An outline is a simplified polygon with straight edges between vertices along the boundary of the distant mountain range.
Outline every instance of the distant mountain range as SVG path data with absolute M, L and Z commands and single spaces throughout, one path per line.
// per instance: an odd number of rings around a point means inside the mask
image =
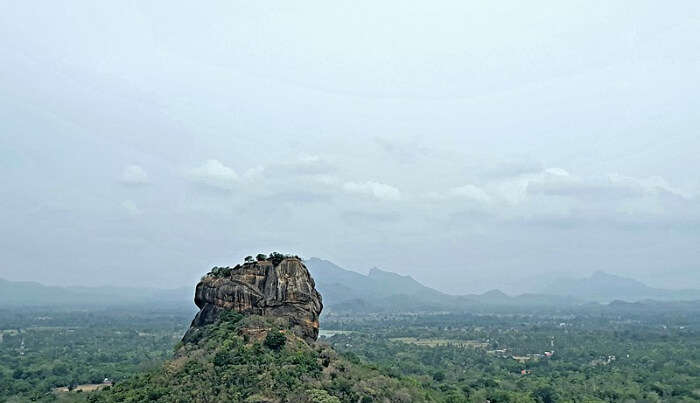
M 527 294 L 511 297 L 498 290 L 489 291 L 483 294 L 453 295 L 446 294 L 422 284 L 410 277 L 374 268 L 366 275 L 344 269 L 329 261 L 311 257 L 305 262 L 315 280 L 317 288 L 323 296 L 324 306 L 330 311 L 353 312 L 397 312 L 472 311 L 495 306 L 515 308 L 522 307 L 572 305 L 578 303 L 575 299 L 564 296 Z
M 648 300 L 665 301 L 691 301 L 700 300 L 700 290 L 667 290 L 650 287 L 638 281 L 597 271 L 590 277 L 578 279 L 557 279 L 535 293 L 510 296 L 498 290 L 492 290 L 482 294 L 450 295 L 426 286 L 411 277 L 373 268 L 367 275 L 344 269 L 327 260 L 311 258 L 304 262 L 312 275 L 323 298 L 324 312 L 420 312 L 461 311 L 476 312 L 488 309 L 500 308 L 510 311 L 540 307 L 566 308 L 589 303 L 605 303 L 615 301 L 635 302 Z M 149 304 L 177 308 L 194 309 L 193 298 L 194 286 L 168 290 L 144 288 L 104 287 L 63 287 L 47 286 L 34 282 L 14 282 L 0 279 L 0 307 L 15 306 L 52 306 L 97 307 Z
M 44 306 L 63 307 L 67 306 L 81 308 L 106 307 L 151 304 L 163 305 L 168 304 L 175 308 L 190 308 L 194 309 L 193 298 L 194 287 L 186 287 L 175 289 L 163 289 L 116 287 L 68 287 L 48 286 L 35 282 L 17 282 L 0 279 L 0 307 L 17 306 Z
M 666 290 L 649 287 L 638 281 L 601 272 L 595 272 L 590 278 L 576 279 L 559 279 L 535 293 L 528 293 L 515 296 L 510 296 L 498 290 L 492 290 L 481 294 L 449 295 L 426 286 L 410 277 L 374 268 L 366 275 L 344 269 L 329 261 L 311 257 L 305 262 L 316 282 L 317 287 L 323 296 L 325 306 L 332 311 L 360 311 L 383 312 L 406 311 L 478 311 L 486 307 L 499 307 L 511 309 L 539 307 L 569 307 L 592 302 L 602 302 L 621 301 L 634 302 L 646 300 L 671 301 L 685 301 L 700 300 L 700 290 Z
M 366 311 L 378 312 L 400 310 L 404 311 L 417 309 L 426 310 L 442 310 L 454 307 L 457 297 L 448 295 L 423 285 L 409 276 L 404 276 L 374 268 L 366 275 L 344 269 L 329 261 L 316 258 L 309 258 L 305 263 L 316 283 L 316 287 L 322 295 L 324 306 L 330 309 Z
M 700 290 L 687 289 L 683 290 L 670 290 L 650 287 L 640 281 L 598 271 L 586 278 L 574 279 L 558 279 L 538 291 L 542 293 L 553 295 L 568 296 L 585 301 L 606 302 L 621 300 L 632 302 L 649 299 L 654 300 L 672 301 L 685 300 L 700 300 Z

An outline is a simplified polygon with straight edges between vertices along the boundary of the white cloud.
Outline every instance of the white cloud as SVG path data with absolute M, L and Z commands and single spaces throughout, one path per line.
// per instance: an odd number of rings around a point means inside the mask
M 671 186 L 665 179 L 660 177 L 638 178 L 616 174 L 611 174 L 606 177 L 576 177 L 563 170 L 550 169 L 535 178 L 529 179 L 527 185 L 527 193 L 535 195 L 556 196 L 568 197 L 574 199 L 599 200 L 630 199 L 659 196 L 663 194 L 671 195 L 685 199 L 692 199 L 692 194 Z
M 542 171 L 542 166 L 539 162 L 528 159 L 512 159 L 510 160 L 506 160 L 491 166 L 483 168 L 479 167 L 476 167 L 480 174 L 479 176 L 487 179 L 494 180 L 538 173 Z
M 449 193 L 454 197 L 466 199 L 476 201 L 482 203 L 486 203 L 490 202 L 492 198 L 482 189 L 478 187 L 473 185 L 468 184 L 463 186 L 452 188 Z
M 347 182 L 343 184 L 343 190 L 349 193 L 361 194 L 375 197 L 376 199 L 391 201 L 399 200 L 401 196 L 399 189 L 390 185 L 372 181 L 368 181 L 363 183 L 351 182 Z
M 290 161 L 285 161 L 271 168 L 275 171 L 279 171 L 284 174 L 303 175 L 319 175 L 328 174 L 336 169 L 335 165 L 329 161 L 326 157 L 315 155 L 304 154 Z
M 430 192 L 426 194 L 426 198 L 432 200 L 446 200 L 450 199 L 469 200 L 485 204 L 490 202 L 494 199 L 485 190 L 475 185 L 469 184 L 452 188 L 444 192 Z
M 442 191 L 427 193 L 426 199 L 450 204 L 453 211 L 460 211 L 466 208 L 473 219 L 475 212 L 486 213 L 505 221 L 537 223 L 547 223 L 551 225 L 571 225 L 619 222 L 626 220 L 643 218 L 643 223 L 662 222 L 676 222 L 675 211 L 680 209 L 687 215 L 693 207 L 687 201 L 693 201 L 695 196 L 692 192 L 673 186 L 661 177 L 638 178 L 616 174 L 592 176 L 577 176 L 561 168 L 553 167 L 534 173 L 518 175 L 477 184 L 469 184 Z M 479 205 L 464 206 L 463 200 L 469 200 Z
M 148 176 L 145 170 L 141 166 L 135 165 L 126 165 L 122 171 L 120 178 L 120 182 L 130 185 L 139 185 L 148 184 L 149 182 Z
M 137 207 L 137 206 L 133 201 L 129 200 L 124 200 L 121 204 L 122 208 L 124 208 L 129 214 L 134 215 L 139 215 L 143 214 L 143 211 Z
M 258 167 L 251 168 L 246 170 L 241 177 L 242 180 L 246 182 L 253 182 L 261 179 L 265 170 L 266 169 L 262 166 L 256 166 Z
M 612 174 L 607 177 L 611 185 L 621 187 L 625 187 L 635 189 L 640 192 L 647 195 L 658 195 L 662 193 L 667 193 L 686 199 L 690 199 L 693 197 L 691 193 L 672 186 L 663 178 L 658 176 L 655 176 L 647 178 L 637 178 L 616 174 Z
M 316 182 L 321 184 L 330 186 L 335 185 L 337 185 L 339 181 L 338 177 L 337 177 L 333 175 L 323 174 L 319 174 L 317 175 L 313 175 L 311 176 L 312 180 Z
M 571 175 L 569 172 L 561 168 L 553 167 L 549 168 L 548 168 L 543 171 L 546 175 L 547 174 L 557 177 L 570 177 Z
M 240 178 L 236 171 L 217 160 L 213 159 L 209 159 L 200 166 L 189 171 L 188 173 L 191 179 L 197 182 L 220 189 L 229 190 L 240 180 Z

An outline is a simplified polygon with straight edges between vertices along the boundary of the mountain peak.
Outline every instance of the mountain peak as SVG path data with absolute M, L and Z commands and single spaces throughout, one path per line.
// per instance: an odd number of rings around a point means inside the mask
M 651 287 L 638 280 L 609 273 L 598 270 L 594 272 L 588 277 L 576 279 L 566 278 L 555 280 L 544 291 L 549 294 L 574 297 L 582 300 L 589 301 L 607 302 L 615 300 L 636 301 L 647 299 L 696 299 L 700 292 L 696 290 L 667 290 Z
M 454 302 L 452 297 L 424 285 L 407 275 L 403 275 L 373 267 L 367 275 L 344 269 L 326 260 L 314 258 L 305 260 L 318 288 L 324 294 L 324 304 L 332 309 L 354 309 L 358 307 L 357 301 L 364 301 L 373 308 L 386 309 L 396 309 L 399 299 L 402 309 L 414 311 L 430 306 L 449 306 Z
M 369 277 L 388 276 L 392 277 L 409 279 L 413 280 L 411 276 L 407 275 L 403 275 L 396 273 L 388 271 L 382 270 L 376 267 L 372 267 L 374 268 L 371 268 L 368 275 Z
M 597 271 L 593 272 L 589 278 L 592 280 L 625 280 L 632 280 L 620 276 L 605 272 L 601 270 L 595 270 Z
M 486 292 L 482 294 L 482 297 L 495 298 L 509 298 L 509 296 L 503 292 L 497 289 L 493 289 Z

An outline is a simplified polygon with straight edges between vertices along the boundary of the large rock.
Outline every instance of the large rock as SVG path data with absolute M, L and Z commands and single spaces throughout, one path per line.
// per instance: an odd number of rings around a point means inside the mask
M 319 316 L 323 307 L 321 295 L 316 291 L 314 281 L 302 261 L 294 257 L 289 257 L 284 259 L 275 266 L 273 262 L 268 260 L 255 262 L 250 262 L 232 269 L 225 269 L 210 273 L 197 284 L 195 294 L 195 304 L 200 308 L 183 340 L 188 342 L 201 327 L 215 322 L 223 311 L 232 310 L 247 315 L 259 315 L 269 317 L 286 319 L 291 329 L 301 337 L 309 341 L 317 340 L 319 327 Z

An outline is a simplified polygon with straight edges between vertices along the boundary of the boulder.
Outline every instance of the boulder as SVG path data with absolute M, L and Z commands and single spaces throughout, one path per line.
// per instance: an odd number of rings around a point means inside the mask
M 293 332 L 307 341 L 317 340 L 319 328 L 319 316 L 323 307 L 321 296 L 315 288 L 315 284 L 303 262 L 297 257 L 287 257 L 279 261 L 265 260 L 245 263 L 234 268 L 216 269 L 202 278 L 196 287 L 194 302 L 200 309 L 191 324 L 190 328 L 183 338 L 184 343 L 192 340 L 195 333 L 203 327 L 216 321 L 221 313 L 227 310 L 235 311 L 245 315 L 257 315 L 285 320 Z

